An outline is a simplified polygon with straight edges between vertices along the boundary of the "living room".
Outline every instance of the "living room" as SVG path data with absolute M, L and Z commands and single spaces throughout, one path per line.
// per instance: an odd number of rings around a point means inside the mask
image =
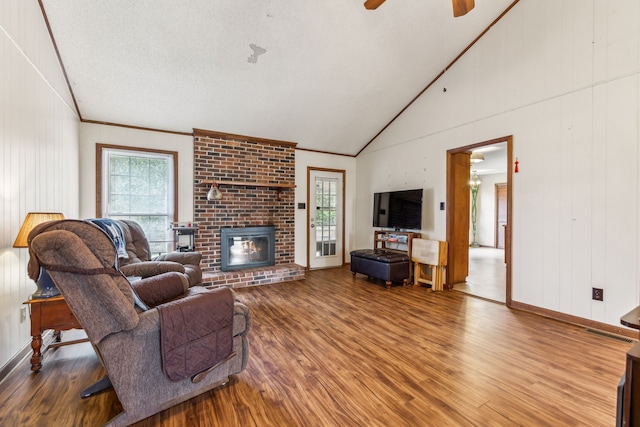
M 295 189 L 291 190 L 296 204 L 307 202 L 307 171 L 309 167 L 345 170 L 345 263 L 350 249 L 373 247 L 371 215 L 373 192 L 391 189 L 423 188 L 433 196 L 424 207 L 423 236 L 437 240 L 447 240 L 447 151 L 509 136 L 513 137 L 513 160 L 520 162 L 517 174 L 510 164 L 513 195 L 511 234 L 511 297 L 524 308 L 548 316 L 629 336 L 636 333 L 620 325 L 620 317 L 639 304 L 638 270 L 640 225 L 639 121 L 640 95 L 640 4 L 635 0 L 591 2 L 520 0 L 448 69 L 428 88 L 369 144 L 363 140 L 361 153 L 348 155 L 299 148 L 295 150 Z M 179 160 L 178 201 L 180 223 L 194 220 L 194 201 L 203 187 L 194 186 L 194 135 L 81 120 L 53 47 L 38 2 L 10 1 L 0 15 L 2 64 L 0 83 L 3 213 L 0 219 L 4 251 L 0 263 L 2 282 L 0 289 L 0 366 L 5 366 L 30 345 L 29 321 L 21 320 L 21 308 L 35 287 L 27 275 L 28 252 L 11 246 L 26 214 L 33 211 L 60 211 L 68 218 L 96 217 L 96 143 L 177 151 Z M 307 211 L 295 208 L 295 263 L 307 267 Z M 604 301 L 592 300 L 592 288 L 604 289 Z M 237 130 L 236 134 L 273 138 Z M 350 118 L 356 127 L 361 116 Z M 391 118 L 378 124 L 381 130 Z M 460 51 L 448 53 L 452 60 Z

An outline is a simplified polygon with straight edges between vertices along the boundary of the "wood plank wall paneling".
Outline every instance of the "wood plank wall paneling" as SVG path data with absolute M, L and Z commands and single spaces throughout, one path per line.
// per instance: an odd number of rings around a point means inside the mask
M 251 310 L 253 325 L 249 336 L 250 352 L 248 367 L 225 387 L 206 393 L 135 424 L 139 427 L 162 426 L 352 426 L 569 425 L 596 426 L 615 425 L 616 386 L 625 367 L 625 353 L 633 344 L 588 332 L 583 328 L 541 317 L 452 291 L 432 292 L 422 287 L 394 287 L 387 292 L 383 283 L 360 278 L 353 279 L 348 268 L 308 271 L 306 280 L 239 289 L 236 294 Z M 61 348 L 45 355 L 41 374 L 30 374 L 27 360 L 0 385 L 0 425 L 101 425 L 121 409 L 113 390 L 82 401 L 77 394 L 104 374 L 89 343 Z
M 20 320 L 22 304 L 35 289 L 35 283 L 27 277 L 28 250 L 11 247 L 27 212 L 61 212 L 68 218 L 77 218 L 79 202 L 79 120 L 74 110 L 73 103 L 54 51 L 37 1 L 15 2 L 1 2 L 0 12 L 0 142 L 0 244 L 3 249 L 0 261 L 0 368 L 5 369 L 29 342 L 29 322 Z
M 514 301 L 616 326 L 620 316 L 638 304 L 640 290 L 638 286 L 640 171 L 639 166 L 640 93 L 638 84 L 640 40 L 639 1 L 624 2 L 630 9 L 622 13 L 619 2 L 564 2 L 563 14 L 557 14 L 553 1 L 520 1 L 451 68 L 436 85 L 423 94 L 358 157 L 358 195 L 365 195 L 387 185 L 399 186 L 409 179 L 433 189 L 437 201 L 445 189 L 443 151 L 506 135 L 513 135 L 513 157 L 509 163 L 512 174 L 515 160 L 519 158 L 519 173 L 512 175 L 513 217 L 507 231 L 512 237 L 512 285 Z M 421 231 L 431 237 L 443 239 L 446 223 L 435 211 L 435 227 Z M 365 213 L 371 210 L 369 199 L 360 198 L 356 211 Z M 604 301 L 592 301 L 592 287 L 604 288 Z M 381 165 L 401 164 L 403 168 L 389 168 L 390 173 L 380 173 Z M 364 231 L 358 231 L 358 239 L 366 235 Z M 454 208 L 447 202 L 447 212 Z

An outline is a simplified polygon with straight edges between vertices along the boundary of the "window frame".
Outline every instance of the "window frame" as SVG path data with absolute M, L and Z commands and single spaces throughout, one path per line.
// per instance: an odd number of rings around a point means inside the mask
M 173 215 L 172 222 L 177 224 L 178 218 L 178 152 L 174 151 L 117 145 L 96 143 L 96 218 L 101 218 L 103 210 L 102 208 L 103 204 L 103 154 L 106 149 L 113 150 L 117 150 L 127 152 L 131 152 L 132 155 L 142 153 L 158 154 L 171 156 L 173 161 Z

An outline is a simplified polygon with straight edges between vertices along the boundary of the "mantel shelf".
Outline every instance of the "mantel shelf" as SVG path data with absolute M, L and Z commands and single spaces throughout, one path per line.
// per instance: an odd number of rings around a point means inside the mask
M 211 185 L 215 183 L 219 186 L 227 185 L 228 186 L 242 186 L 263 187 L 276 188 L 281 189 L 294 188 L 297 186 L 294 184 L 272 183 L 266 182 L 250 182 L 242 181 L 220 180 L 202 180 L 201 183 L 204 184 Z

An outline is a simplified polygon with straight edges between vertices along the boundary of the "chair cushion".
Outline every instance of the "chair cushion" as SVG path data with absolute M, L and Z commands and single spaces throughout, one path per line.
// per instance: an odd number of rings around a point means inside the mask
M 400 262 L 409 261 L 410 259 L 407 253 L 403 253 L 399 252 L 382 249 L 362 249 L 360 250 L 355 250 L 351 252 L 351 257 L 357 257 L 374 260 L 385 263 L 393 263 Z
M 120 267 L 133 263 L 146 262 L 151 260 L 151 253 L 148 241 L 141 226 L 137 222 L 130 220 L 118 220 L 123 232 L 126 245 L 126 250 L 129 258 L 121 260 Z
M 150 309 L 184 295 L 188 288 L 188 281 L 184 275 L 176 272 L 169 272 L 149 277 L 144 279 L 131 282 L 132 289 L 142 304 L 140 308 L 144 310 Z

